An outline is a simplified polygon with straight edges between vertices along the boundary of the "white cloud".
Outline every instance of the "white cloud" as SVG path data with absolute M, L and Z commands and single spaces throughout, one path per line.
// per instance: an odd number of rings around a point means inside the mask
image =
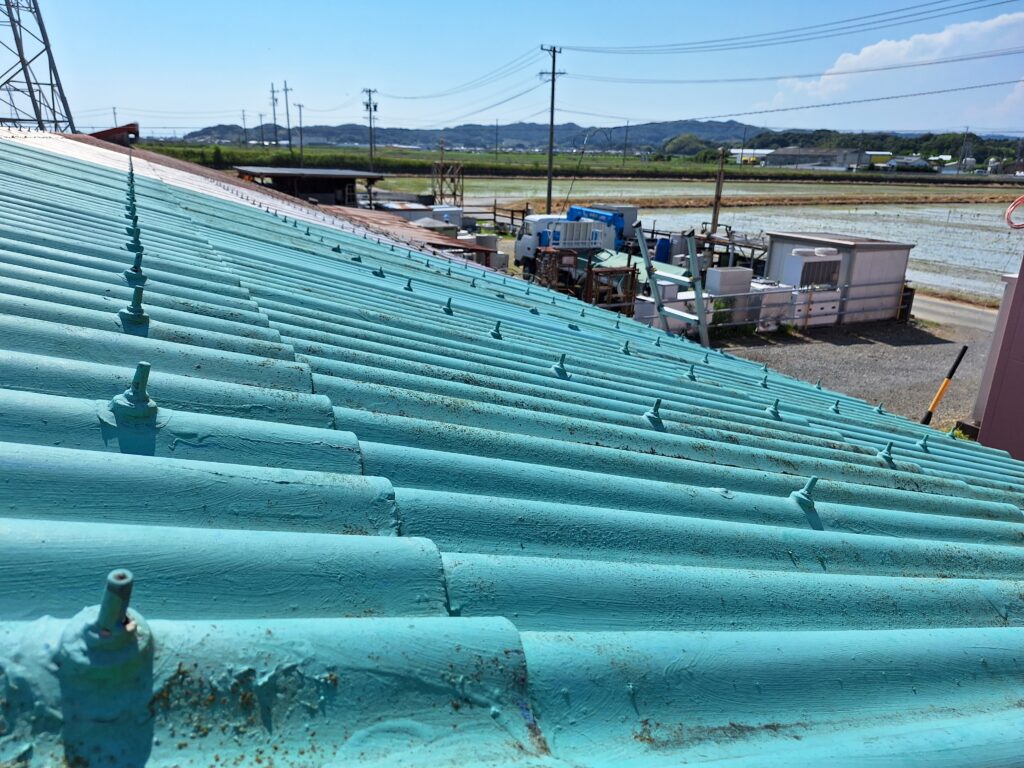
M 987 20 L 954 24 L 937 33 L 920 34 L 899 40 L 883 40 L 863 48 L 859 52 L 841 54 L 827 72 L 869 68 L 963 55 L 988 50 L 1019 46 L 1024 39 L 1024 12 L 1003 15 Z M 771 107 L 861 96 L 865 85 L 876 86 L 898 78 L 897 82 L 920 81 L 921 77 L 911 77 L 909 73 L 929 72 L 929 79 L 943 88 L 945 75 L 967 63 L 894 71 L 841 76 L 825 76 L 810 80 L 781 80 L 777 91 L 771 101 Z M 1006 69 L 1006 81 L 1020 75 L 1019 64 Z M 1016 61 L 1008 58 L 1001 61 Z

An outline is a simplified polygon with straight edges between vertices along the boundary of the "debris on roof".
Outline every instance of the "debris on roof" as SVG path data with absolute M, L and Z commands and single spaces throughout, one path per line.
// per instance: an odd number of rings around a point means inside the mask
M 0 141 L 0 764 L 39 766 L 380 765 L 573 766 L 889 764 L 1012 765 L 1024 749 L 1024 466 L 1004 453 L 942 434 L 856 399 L 801 382 L 481 267 L 389 238 L 353 220 L 205 173 L 54 135 L 7 131 Z

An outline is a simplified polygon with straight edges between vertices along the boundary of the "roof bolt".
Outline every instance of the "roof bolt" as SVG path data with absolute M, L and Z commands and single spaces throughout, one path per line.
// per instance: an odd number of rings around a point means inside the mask
M 925 434 L 915 445 L 921 450 L 927 452 L 929 451 L 928 445 L 929 435 Z
M 886 412 L 883 407 L 883 403 L 880 401 L 878 405 L 873 409 L 875 413 L 881 414 L 885 414 Z
M 108 575 L 105 590 L 100 605 L 95 625 L 99 631 L 100 637 L 108 637 L 125 630 L 127 619 L 127 613 L 133 585 L 133 574 L 124 568 L 113 571 Z
M 534 306 L 529 309 L 529 312 L 534 315 L 539 315 L 540 313 L 539 309 L 538 308 Z
M 147 390 L 151 364 L 145 361 L 140 361 L 137 365 L 130 387 L 111 401 L 109 407 L 116 417 L 138 419 L 150 419 L 157 413 L 158 407 L 155 401 L 150 398 Z
M 126 310 L 135 315 L 139 315 L 144 314 L 144 309 L 142 305 L 143 296 L 144 296 L 144 286 L 135 286 L 133 289 L 133 293 L 131 301 Z
M 445 305 L 442 308 L 445 314 L 450 315 L 454 314 L 452 306 L 452 299 L 448 298 Z
M 623 354 L 630 355 L 629 342 L 627 339 L 623 344 L 620 350 Z
M 697 379 L 695 372 L 695 367 L 692 363 L 689 367 L 686 378 L 691 381 L 696 381 Z
M 501 299 L 505 299 L 506 298 L 504 293 L 499 292 L 495 294 L 497 298 Z
M 767 363 L 764 363 L 762 367 L 762 370 L 767 373 L 769 370 Z
M 840 400 L 836 399 L 834 403 L 829 410 L 834 413 L 839 414 L 840 412 Z
M 767 389 L 768 387 L 768 378 L 767 374 L 762 377 L 762 378 L 760 382 L 760 386 Z
M 404 290 L 411 292 L 413 291 L 412 283 L 412 279 L 408 277 L 406 287 L 405 285 Z
M 564 352 L 560 356 L 559 360 L 556 364 L 552 366 L 552 370 L 559 378 L 566 379 L 571 378 L 571 374 L 566 370 L 565 364 L 566 356 Z
M 362 260 L 361 256 L 357 254 L 357 255 L 352 256 L 350 260 L 357 263 L 361 263 L 363 261 Z
M 451 276 L 452 275 L 452 271 L 450 265 L 447 269 L 447 276 Z
M 660 407 L 663 400 L 659 397 L 655 402 L 651 409 L 647 411 L 644 415 L 654 428 L 660 431 L 665 431 L 664 423 L 660 415 Z
M 471 283 L 470 286 L 471 288 L 475 288 L 476 286 L 476 279 L 475 277 L 471 279 Z
M 382 266 L 377 268 L 372 271 L 372 275 L 379 278 L 384 278 L 385 274 Z
M 705 352 L 704 354 L 703 361 L 702 361 L 704 365 L 708 365 L 710 364 L 710 360 L 709 353 Z
M 654 342 L 654 346 L 659 347 L 661 346 L 660 337 L 661 336 L 657 337 L 656 337 Z
M 773 418 L 777 420 L 781 420 L 781 416 L 779 408 L 780 401 L 777 397 L 772 404 L 764 410 Z
M 530 291 L 531 287 L 528 283 L 525 291 L 525 295 L 530 295 Z
M 305 233 L 306 236 L 310 236 L 311 235 L 311 231 L 309 227 L 307 225 Z
M 893 465 L 893 453 L 892 455 L 893 442 L 889 441 L 884 448 L 877 453 L 877 456 L 888 464 Z
M 819 378 L 816 382 L 815 387 L 818 391 L 822 389 L 822 384 L 820 379 Z
M 807 481 L 803 488 L 790 494 L 790 499 L 794 501 L 807 517 L 809 523 L 814 530 L 825 530 L 817 512 L 812 494 L 815 486 L 819 479 L 815 476 L 811 476 Z
M 297 220 L 293 219 L 293 228 L 298 228 Z
M 620 329 L 620 321 L 618 317 L 617 317 L 615 321 L 615 329 Z M 554 302 L 554 299 L 552 299 L 552 302 Z
M 585 308 L 581 308 L 580 314 L 579 316 L 581 317 L 585 317 Z
M 578 331 L 580 330 L 579 326 L 573 323 L 569 323 L 568 326 L 569 329 L 574 331 Z
M 341 248 L 340 244 L 336 244 L 331 250 L 335 253 L 341 253 Z
M 502 335 L 500 331 L 500 327 L 501 325 L 500 321 L 497 321 L 494 328 L 490 333 L 491 337 L 497 340 L 502 340 Z

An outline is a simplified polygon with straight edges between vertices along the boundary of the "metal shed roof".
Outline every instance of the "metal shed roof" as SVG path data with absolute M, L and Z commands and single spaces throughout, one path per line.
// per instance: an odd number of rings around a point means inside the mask
M 281 167 L 268 166 L 234 166 L 234 169 L 248 175 L 284 178 L 310 178 L 343 179 L 349 180 L 362 179 L 379 180 L 385 178 L 385 174 L 364 171 L 343 169 Z
M 853 235 L 849 235 L 825 232 L 789 232 L 769 231 L 765 233 L 772 237 L 809 242 L 850 247 L 856 247 L 868 250 L 875 249 L 903 248 L 910 249 L 914 248 L 915 244 L 904 243 Z
M 1014 765 L 1024 746 L 1024 520 L 1024 466 L 1002 452 L 953 439 L 864 403 L 641 326 L 535 286 L 409 248 L 260 190 L 138 157 L 130 175 L 125 154 L 55 136 L 7 132 L 0 142 L 0 763 L 154 766 L 486 765 L 576 766 L 864 764 Z

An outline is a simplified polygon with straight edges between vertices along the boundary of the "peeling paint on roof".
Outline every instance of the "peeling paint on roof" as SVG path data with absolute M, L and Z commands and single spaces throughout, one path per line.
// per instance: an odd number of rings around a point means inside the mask
M 957 440 L 855 399 L 815 387 L 454 258 L 419 251 L 312 208 L 172 163 L 47 134 L 3 132 L 0 146 L 0 765 L 520 766 L 803 765 L 1018 765 L 1024 742 L 1024 466 L 1000 451 Z

